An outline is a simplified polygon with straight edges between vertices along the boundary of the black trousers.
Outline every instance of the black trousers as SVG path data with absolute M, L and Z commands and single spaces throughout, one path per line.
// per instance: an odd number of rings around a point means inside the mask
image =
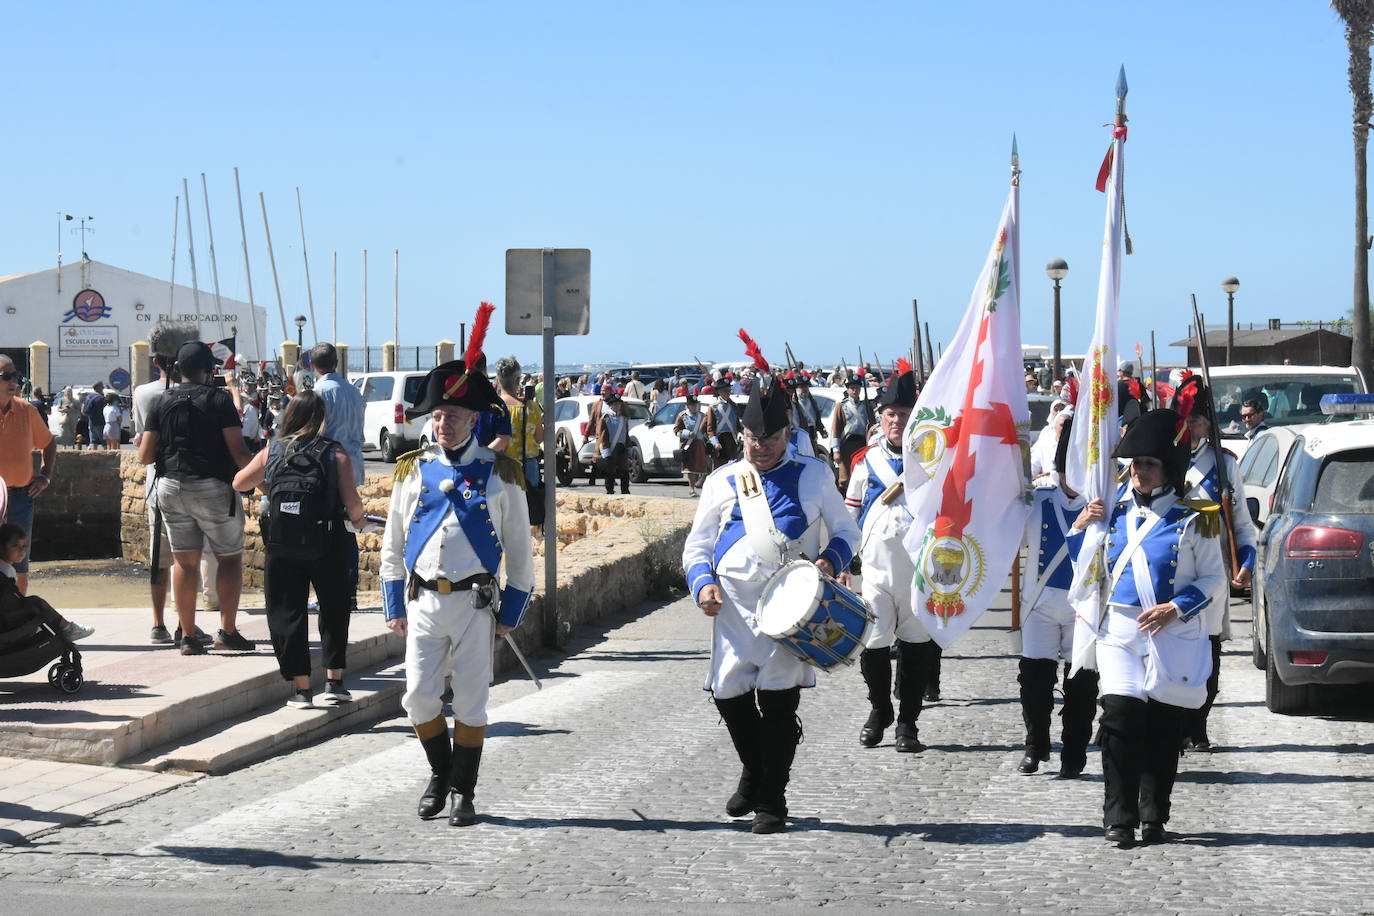
M 629 493 L 629 470 L 628 453 L 626 445 L 622 443 L 615 446 L 611 449 L 611 453 L 608 457 L 597 459 L 605 478 L 606 493 L 611 495 L 614 491 L 614 483 L 619 479 L 622 493 Z
M 1100 722 L 1100 739 L 1104 778 L 1104 826 L 1137 826 L 1140 822 L 1165 823 L 1170 819 L 1172 790 L 1176 777 L 1184 724 L 1191 711 L 1165 703 L 1107 694 L 1101 700 L 1103 712 Z
M 355 536 L 344 530 L 341 522 L 324 555 L 317 560 L 300 560 L 266 555 L 264 591 L 269 631 L 281 674 L 284 679 L 311 675 L 307 606 L 310 587 L 314 587 L 318 603 L 318 623 L 324 668 L 345 669 L 351 606 L 350 596 L 352 590 L 349 563 L 356 563 L 357 549 Z

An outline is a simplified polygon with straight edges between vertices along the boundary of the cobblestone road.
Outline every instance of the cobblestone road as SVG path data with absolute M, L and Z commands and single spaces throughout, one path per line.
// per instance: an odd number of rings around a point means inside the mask
M 945 657 L 944 702 L 927 709 L 921 722 L 927 753 L 898 756 L 890 744 L 864 751 L 855 740 L 866 704 L 857 668 L 828 678 L 802 698 L 805 733 L 790 794 L 794 824 L 787 834 L 758 838 L 722 812 L 738 770 L 724 731 L 701 691 L 709 625 L 687 601 L 580 633 L 572 656 L 555 661 L 539 694 L 521 680 L 498 684 L 477 802 L 485 822 L 464 831 L 412 815 L 425 764 L 403 720 L 394 720 L 218 778 L 206 779 L 0 853 L 0 875 L 8 897 L 57 885 L 69 903 L 135 889 L 220 894 L 235 891 L 456 896 L 543 910 L 652 904 L 669 911 L 712 903 L 877 906 L 918 904 L 960 910 L 1075 913 L 1162 912 L 1370 912 L 1374 865 L 1374 722 L 1367 713 L 1328 718 L 1273 717 L 1262 705 L 1263 678 L 1249 663 L 1247 626 L 1229 643 L 1211 736 L 1225 751 L 1185 757 L 1175 797 L 1174 844 L 1120 851 L 1102 842 L 1100 763 L 1094 751 L 1081 781 L 1017 775 L 1021 736 L 1014 663 L 1001 630 L 975 629 Z M 1005 614 L 988 614 L 986 624 L 1005 626 Z

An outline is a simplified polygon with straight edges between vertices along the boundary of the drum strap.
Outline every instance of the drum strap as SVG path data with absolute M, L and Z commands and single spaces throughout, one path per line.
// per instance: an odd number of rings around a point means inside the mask
M 778 530 L 771 511 L 761 478 L 756 469 L 746 465 L 734 474 L 735 487 L 746 537 L 752 549 L 766 567 L 771 570 L 780 567 L 785 560 L 785 549 L 788 539 Z

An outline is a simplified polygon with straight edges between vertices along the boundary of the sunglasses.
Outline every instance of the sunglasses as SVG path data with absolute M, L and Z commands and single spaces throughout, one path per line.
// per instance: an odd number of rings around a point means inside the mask
M 0 381 L 11 381 L 19 378 L 20 377 L 18 373 L 13 371 L 0 371 Z
M 1239 416 L 1243 419 L 1247 419 L 1255 416 L 1256 414 L 1252 412 L 1242 412 Z

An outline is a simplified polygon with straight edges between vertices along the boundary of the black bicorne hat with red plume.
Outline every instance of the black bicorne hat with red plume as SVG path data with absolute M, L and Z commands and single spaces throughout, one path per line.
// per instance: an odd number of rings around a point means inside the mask
M 495 306 L 483 301 L 477 311 L 468 345 L 461 360 L 454 360 L 437 366 L 426 375 L 421 385 L 421 395 L 413 407 L 405 409 L 406 418 L 412 419 L 429 413 L 439 406 L 457 406 L 479 411 L 500 409 L 501 397 L 484 372 L 482 353 L 485 338 Z
M 1121 458 L 1152 457 L 1162 461 L 1167 482 L 1181 497 L 1187 490 L 1185 481 L 1191 455 L 1187 436 L 1178 437 L 1178 429 L 1186 422 L 1175 410 L 1163 408 L 1145 412 L 1127 428 L 1112 457 Z
M 897 407 L 914 408 L 917 398 L 915 374 L 910 365 L 905 359 L 898 359 L 895 372 L 890 376 L 878 400 L 878 408 Z
M 790 425 L 790 396 L 783 384 L 774 377 L 771 367 L 762 354 L 758 345 L 742 327 L 739 331 L 740 339 L 744 342 L 746 355 L 752 359 L 759 374 L 751 387 L 748 401 L 741 415 L 741 425 L 756 437 L 766 437 Z

